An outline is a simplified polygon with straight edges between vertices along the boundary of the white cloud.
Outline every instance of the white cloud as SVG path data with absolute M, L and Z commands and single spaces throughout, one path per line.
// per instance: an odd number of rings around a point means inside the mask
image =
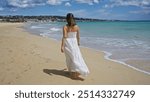
M 8 1 L 8 5 L 10 5 L 16 7 L 24 8 L 28 7 L 32 7 L 38 5 L 44 5 L 46 4 L 42 1 L 44 0 L 6 0 Z
M 99 0 L 93 0 L 94 3 L 99 3 Z
M 60 5 L 62 2 L 59 0 L 48 0 L 47 3 L 51 5 Z
M 51 5 L 59 5 L 63 3 L 61 2 L 70 1 L 68 0 L 48 0 L 47 3 Z
M 66 1 L 65 6 L 71 6 L 71 5 L 68 1 L 67 3 Z
M 65 3 L 65 6 L 70 6 L 72 5 L 68 2 L 70 1 L 74 1 L 72 0 L 5 0 L 6 4 L 7 2 L 9 6 L 23 8 L 29 7 L 33 7 L 39 5 L 45 5 L 47 4 L 52 5 L 62 5 L 60 4 Z M 93 5 L 95 3 L 99 3 L 100 0 L 74 0 L 78 3 L 86 3 L 90 5 Z
M 111 7 L 118 6 L 136 6 L 141 7 L 150 6 L 150 0 L 110 0 L 111 4 L 112 5 L 108 5 Z
M 111 4 L 110 5 L 108 4 L 109 5 L 105 4 L 107 5 L 103 7 L 107 8 L 111 7 L 110 8 L 117 6 L 134 6 L 139 7 L 142 9 L 134 11 L 129 11 L 130 14 L 140 14 L 138 15 L 145 14 L 143 15 L 147 14 L 145 15 L 150 14 L 150 0 L 110 0 Z
M 39 5 L 43 5 L 47 4 L 52 5 L 59 5 L 63 3 L 61 2 L 66 2 L 71 0 L 7 0 L 8 4 L 8 5 L 21 8 L 32 7 Z
M 86 3 L 90 5 L 93 5 L 95 3 L 99 3 L 101 1 L 99 0 L 75 0 L 79 3 Z
M 150 9 L 141 9 L 143 10 L 134 11 L 130 11 L 129 13 L 134 14 L 150 14 Z

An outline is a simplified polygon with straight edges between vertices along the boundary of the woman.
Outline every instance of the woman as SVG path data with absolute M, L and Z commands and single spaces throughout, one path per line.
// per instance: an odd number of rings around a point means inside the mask
M 64 51 L 66 58 L 66 62 L 68 69 L 70 73 L 71 78 L 75 79 L 79 78 L 79 75 L 86 76 L 89 72 L 89 71 L 82 57 L 79 47 L 80 44 L 79 27 L 76 25 L 74 17 L 72 13 L 68 13 L 66 17 L 67 24 L 63 27 L 63 34 L 61 48 L 61 52 L 63 53 Z

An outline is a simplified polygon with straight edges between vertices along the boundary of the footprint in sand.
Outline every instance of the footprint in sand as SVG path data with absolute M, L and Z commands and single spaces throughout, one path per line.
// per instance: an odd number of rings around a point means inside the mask
M 25 53 L 24 55 L 26 56 L 28 54 Z
M 51 59 L 43 57 L 39 57 L 43 59 L 44 59 L 46 63 L 48 63 L 52 60 Z
M 27 68 L 28 69 L 25 69 L 20 73 L 21 75 L 20 75 L 18 74 L 15 79 L 18 79 L 22 77 L 20 76 L 23 74 L 29 71 L 30 69 L 31 71 L 31 67 L 28 63 Z
M 8 69 L 7 67 L 6 71 L 10 71 L 9 67 Z
M 13 83 L 11 82 L 6 83 L 9 84 L 9 85 Z
M 5 79 L 6 78 L 2 78 L 0 81 L 1 82 L 3 83 Z
M 40 53 L 37 52 L 32 50 L 30 53 L 31 54 L 35 56 L 40 56 Z
M 40 57 L 40 53 L 37 52 L 33 55 L 38 56 Z
M 46 61 L 44 62 L 49 63 L 50 61 L 50 59 L 46 59 Z
M 22 72 L 27 72 L 29 70 L 27 69 L 26 69 Z
M 14 63 L 14 58 L 11 58 L 11 59 L 10 63 Z
M 21 74 L 22 74 L 30 70 L 31 70 L 31 65 L 29 64 L 26 66 L 24 67 L 28 67 L 22 71 Z
M 31 65 L 30 64 L 27 65 L 29 70 L 30 68 L 31 70 Z
M 20 77 L 20 75 L 19 75 L 14 79 L 19 79 Z
M 32 51 L 31 50 L 30 54 L 34 54 L 36 52 Z
M 12 53 L 13 51 L 9 49 L 9 51 L 8 49 L 9 53 Z

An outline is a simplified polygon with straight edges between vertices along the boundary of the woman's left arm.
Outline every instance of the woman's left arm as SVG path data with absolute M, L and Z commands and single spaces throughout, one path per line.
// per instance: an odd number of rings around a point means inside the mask
M 64 42 L 66 41 L 64 41 L 67 36 L 66 35 L 66 26 L 64 26 L 63 29 L 63 34 L 61 46 L 61 51 L 63 54 L 64 50 Z

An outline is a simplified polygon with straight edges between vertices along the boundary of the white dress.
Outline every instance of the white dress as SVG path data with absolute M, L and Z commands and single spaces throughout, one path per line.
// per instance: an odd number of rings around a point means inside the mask
M 77 42 L 77 37 L 76 39 L 77 32 L 68 32 L 68 36 L 65 40 L 65 45 L 64 50 L 66 58 L 66 63 L 68 68 L 70 72 L 79 72 L 82 76 L 86 76 L 89 72 L 88 68 L 84 61 L 82 56 Z

